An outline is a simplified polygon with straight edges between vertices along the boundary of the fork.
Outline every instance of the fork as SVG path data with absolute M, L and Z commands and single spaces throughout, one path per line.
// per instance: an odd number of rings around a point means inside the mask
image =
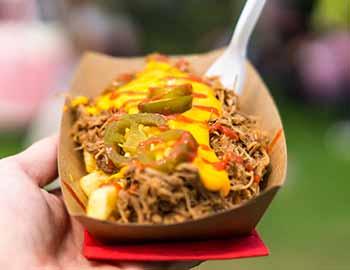
M 206 76 L 218 76 L 221 82 L 225 88 L 234 89 L 237 94 L 242 94 L 245 78 L 246 68 L 245 63 L 246 59 L 248 42 L 267 0 L 247 0 L 247 1 L 241 14 L 231 39 L 230 43 L 224 52 L 211 66 L 206 72 Z

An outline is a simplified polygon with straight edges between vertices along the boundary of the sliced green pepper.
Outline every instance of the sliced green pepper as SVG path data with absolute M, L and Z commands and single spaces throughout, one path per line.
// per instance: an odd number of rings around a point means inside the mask
M 138 107 L 141 112 L 156 113 L 160 113 L 166 115 L 184 112 L 188 110 L 192 107 L 192 84 L 184 84 L 182 85 L 178 85 L 168 86 L 156 88 L 151 88 L 149 92 L 148 99 L 147 101 L 140 103 Z
M 120 120 L 109 123 L 106 127 L 104 138 L 104 142 L 106 150 L 107 155 L 116 167 L 119 167 L 129 161 L 129 159 L 120 154 L 120 150 L 121 150 L 119 145 L 125 141 L 124 135 L 125 131 L 126 128 L 129 127 L 130 121 L 126 119 L 120 119 Z
M 106 152 L 108 157 L 113 163 L 117 168 L 119 168 L 123 165 L 131 161 L 131 159 L 120 154 L 119 151 L 120 150 L 117 145 L 109 146 L 106 145 Z
M 152 137 L 146 141 L 141 144 L 140 150 L 146 150 L 139 153 L 139 160 L 144 163 L 158 170 L 168 172 L 172 170 L 179 164 L 184 162 L 188 162 L 192 161 L 195 157 L 198 149 L 198 145 L 192 134 L 186 131 L 182 130 L 170 130 L 164 132 L 157 136 Z M 165 143 L 171 141 L 175 141 L 175 142 L 170 153 L 162 159 L 158 160 L 155 160 L 155 153 L 151 150 L 149 146 L 154 142 L 161 142 Z
M 146 136 L 143 132 L 139 130 L 138 125 L 140 124 L 150 126 L 158 126 L 165 125 L 166 123 L 165 119 L 161 116 L 157 114 L 139 113 L 140 114 L 127 115 L 123 115 L 119 120 L 109 123 L 106 127 L 104 138 L 104 142 L 106 149 L 107 156 L 111 159 L 115 166 L 119 167 L 126 163 L 130 161 L 131 159 L 120 154 L 121 150 L 120 148 L 133 154 L 135 153 L 140 142 L 145 140 Z M 127 128 L 131 129 L 126 139 L 125 138 L 125 133 Z M 122 147 L 119 145 L 123 144 Z
M 138 124 L 142 124 L 148 126 L 161 126 L 166 124 L 166 121 L 161 115 L 152 113 L 136 113 L 138 114 L 124 115 L 123 117 L 133 122 L 137 122 Z
M 152 100 L 148 102 L 142 103 L 140 103 L 138 107 L 141 112 L 154 113 L 158 113 L 166 115 L 185 112 L 186 111 L 192 108 L 192 96 L 180 96 L 182 97 L 166 98 L 167 99 Z
M 105 130 L 104 141 L 105 145 L 117 144 L 122 143 L 125 141 L 124 135 L 125 133 L 125 129 L 129 127 L 130 125 L 130 121 L 126 119 L 120 119 L 120 120 L 112 122 L 107 125 Z
M 154 99 L 159 99 L 172 98 L 190 95 L 192 94 L 192 85 L 190 84 L 184 84 L 182 85 L 177 85 L 162 87 L 164 88 L 159 87 L 151 88 L 149 91 L 149 98 Z
M 147 139 L 147 138 L 146 134 L 139 129 L 138 123 L 134 122 L 132 122 L 131 125 L 130 130 L 128 133 L 126 140 L 123 144 L 123 150 L 132 154 L 136 154 L 135 153 L 140 142 L 141 142 Z

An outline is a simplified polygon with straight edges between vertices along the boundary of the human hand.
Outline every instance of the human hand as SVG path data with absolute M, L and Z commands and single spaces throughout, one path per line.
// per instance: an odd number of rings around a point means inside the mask
M 1 233 L 0 240 L 0 268 L 9 270 L 16 269 L 35 269 L 56 270 L 60 269 L 109 270 L 164 270 L 168 269 L 185 270 L 195 266 L 199 262 L 179 263 L 134 263 L 128 262 L 116 263 L 105 263 L 90 261 L 83 257 L 81 253 L 83 238 L 83 229 L 80 224 L 69 216 L 66 210 L 60 194 L 49 193 L 41 188 L 57 177 L 57 137 L 50 137 L 37 143 L 18 155 L 0 160 L 0 229 Z

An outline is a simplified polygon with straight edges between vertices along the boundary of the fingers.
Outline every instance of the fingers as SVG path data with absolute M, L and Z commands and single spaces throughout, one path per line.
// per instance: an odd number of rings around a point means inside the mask
M 88 262 L 91 268 L 91 269 L 106 270 L 149 270 L 149 269 L 144 267 L 144 264 L 137 262 L 125 262 L 113 261 L 105 260 L 100 262 L 98 261 L 89 260 Z M 161 270 L 165 270 L 167 269 L 163 269 Z
M 147 262 L 141 263 L 135 262 L 119 263 L 119 266 L 124 270 L 187 270 L 191 269 L 196 266 L 197 266 L 202 262 L 200 261 L 181 261 L 179 262 Z
M 54 180 L 57 175 L 57 143 L 58 139 L 57 136 L 52 136 L 37 142 L 23 152 L 13 157 L 13 159 L 28 176 L 38 185 L 42 187 Z
M 177 262 L 170 265 L 169 270 L 178 270 L 182 269 L 185 270 L 191 269 L 201 264 L 203 262 L 199 261 L 186 261 L 182 262 Z

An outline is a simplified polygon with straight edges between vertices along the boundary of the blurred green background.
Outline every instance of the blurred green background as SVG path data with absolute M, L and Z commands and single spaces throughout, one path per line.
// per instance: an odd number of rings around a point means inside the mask
M 349 175 L 350 163 L 350 67 L 349 0 L 286 1 L 269 0 L 249 49 L 249 58 L 255 65 L 268 85 L 281 113 L 287 139 L 289 165 L 287 182 L 258 226 L 258 230 L 271 252 L 271 256 L 262 258 L 207 262 L 196 268 L 197 270 L 220 269 L 325 269 L 349 269 L 350 217 Z M 69 43 L 69 53 L 62 72 L 55 74 L 57 80 L 31 112 L 32 116 L 21 121 L 20 116 L 6 112 L 6 119 L 14 119 L 17 125 L 10 125 L 0 117 L 0 158 L 17 153 L 27 144 L 56 130 L 60 107 L 50 106 L 51 100 L 67 86 L 76 62 L 83 51 L 91 49 L 119 56 L 140 55 L 156 51 L 164 53 L 194 53 L 206 51 L 226 45 L 244 2 L 229 0 L 215 1 L 129 0 L 125 1 L 30 1 L 21 3 L 29 10 L 25 15 L 7 12 L 0 3 L 0 21 L 19 21 L 25 25 L 31 25 L 30 20 L 39 19 L 43 25 L 53 28 Z M 34 5 L 35 11 L 30 12 Z

